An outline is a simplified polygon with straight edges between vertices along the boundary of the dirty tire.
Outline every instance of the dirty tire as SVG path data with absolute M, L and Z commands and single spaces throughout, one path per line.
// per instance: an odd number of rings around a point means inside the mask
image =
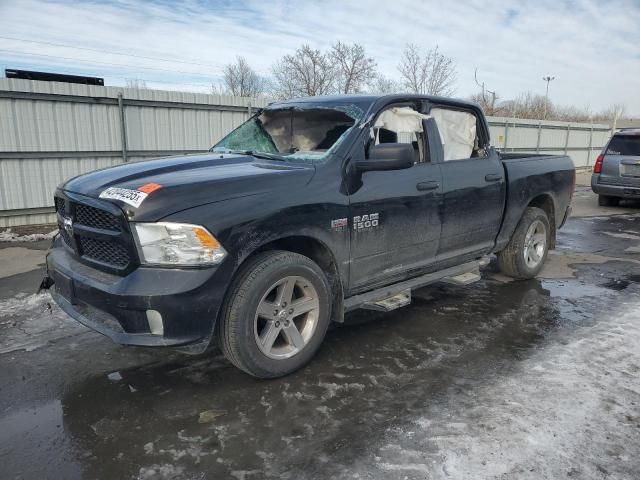
M 497 254 L 498 266 L 503 273 L 511 277 L 519 279 L 527 279 L 534 278 L 541 270 L 546 260 L 551 239 L 551 230 L 548 218 L 546 212 L 540 208 L 532 207 L 527 207 L 506 248 Z M 525 257 L 525 241 L 527 233 L 533 224 L 541 221 L 545 228 L 546 236 L 544 251 L 538 264 L 533 267 L 527 264 Z
M 601 206 L 607 206 L 609 207 L 618 206 L 620 201 L 620 198 L 611 196 L 603 195 L 599 195 L 598 198 L 598 205 Z
M 330 287 L 325 275 L 318 265 L 306 256 L 286 251 L 268 251 L 257 255 L 242 266 L 231 286 L 217 328 L 218 343 L 225 357 L 238 368 L 253 376 L 260 378 L 274 378 L 284 376 L 297 370 L 310 361 L 319 348 L 325 336 L 330 320 L 331 308 Z M 299 351 L 288 358 L 271 358 L 265 354 L 259 345 L 256 336 L 257 311 L 265 295 L 274 284 L 285 278 L 298 278 L 309 282 L 318 301 L 313 332 Z M 283 337 L 278 337 L 282 342 L 287 339 Z

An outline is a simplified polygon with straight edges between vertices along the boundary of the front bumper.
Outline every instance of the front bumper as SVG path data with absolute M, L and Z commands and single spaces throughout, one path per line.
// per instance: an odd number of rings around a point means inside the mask
M 640 199 L 640 187 L 631 185 L 625 185 L 623 184 L 617 185 L 606 183 L 599 183 L 599 174 L 593 174 L 591 182 L 592 191 L 597 194 L 622 198 L 636 199 Z
M 58 305 L 68 314 L 81 323 L 120 344 L 143 346 L 182 346 L 198 344 L 195 352 L 206 349 L 212 334 L 228 280 L 225 267 L 221 266 L 202 269 L 188 269 L 139 267 L 125 276 L 107 273 L 88 266 L 78 261 L 57 239 L 47 255 L 47 269 L 52 285 L 51 295 Z M 156 311 L 151 315 L 156 319 L 160 314 L 162 329 L 158 330 L 157 323 L 150 325 L 147 311 Z

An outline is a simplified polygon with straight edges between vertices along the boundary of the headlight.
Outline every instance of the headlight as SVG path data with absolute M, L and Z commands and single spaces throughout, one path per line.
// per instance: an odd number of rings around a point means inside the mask
M 146 264 L 185 266 L 195 266 L 219 264 L 226 255 L 226 251 L 211 233 L 201 226 L 195 225 L 164 222 L 158 223 L 133 223 L 136 235 L 136 239 L 142 262 Z

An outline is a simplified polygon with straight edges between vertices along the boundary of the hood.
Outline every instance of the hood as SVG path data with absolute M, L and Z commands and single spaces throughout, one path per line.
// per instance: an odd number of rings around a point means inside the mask
M 69 192 L 109 201 L 123 208 L 130 220 L 145 221 L 155 221 L 182 210 L 206 204 L 234 198 L 267 193 L 279 188 L 288 188 L 305 185 L 316 171 L 312 165 L 295 164 L 279 161 L 264 160 L 244 155 L 210 153 L 206 154 L 172 157 L 126 164 L 96 171 L 73 178 L 63 185 L 62 189 Z

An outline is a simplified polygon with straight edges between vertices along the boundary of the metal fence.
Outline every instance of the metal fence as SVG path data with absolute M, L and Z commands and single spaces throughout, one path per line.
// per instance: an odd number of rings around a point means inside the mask
M 108 87 L 0 78 L 0 227 L 55 222 L 52 205 L 55 187 L 68 178 L 90 171 L 131 161 L 138 161 L 160 156 L 203 152 L 229 131 L 249 117 L 252 108 L 266 106 L 267 100 L 194 93 Z M 556 122 L 542 122 L 489 117 L 489 121 L 494 145 L 504 151 L 559 153 L 569 153 L 578 166 L 592 164 L 596 153 L 610 135 L 609 126 Z
M 611 126 L 604 124 L 591 124 L 567 122 L 532 120 L 500 117 L 488 117 L 492 142 L 501 152 L 524 152 L 551 154 L 565 154 L 571 156 L 577 168 L 591 166 L 600 151 L 612 134 Z

